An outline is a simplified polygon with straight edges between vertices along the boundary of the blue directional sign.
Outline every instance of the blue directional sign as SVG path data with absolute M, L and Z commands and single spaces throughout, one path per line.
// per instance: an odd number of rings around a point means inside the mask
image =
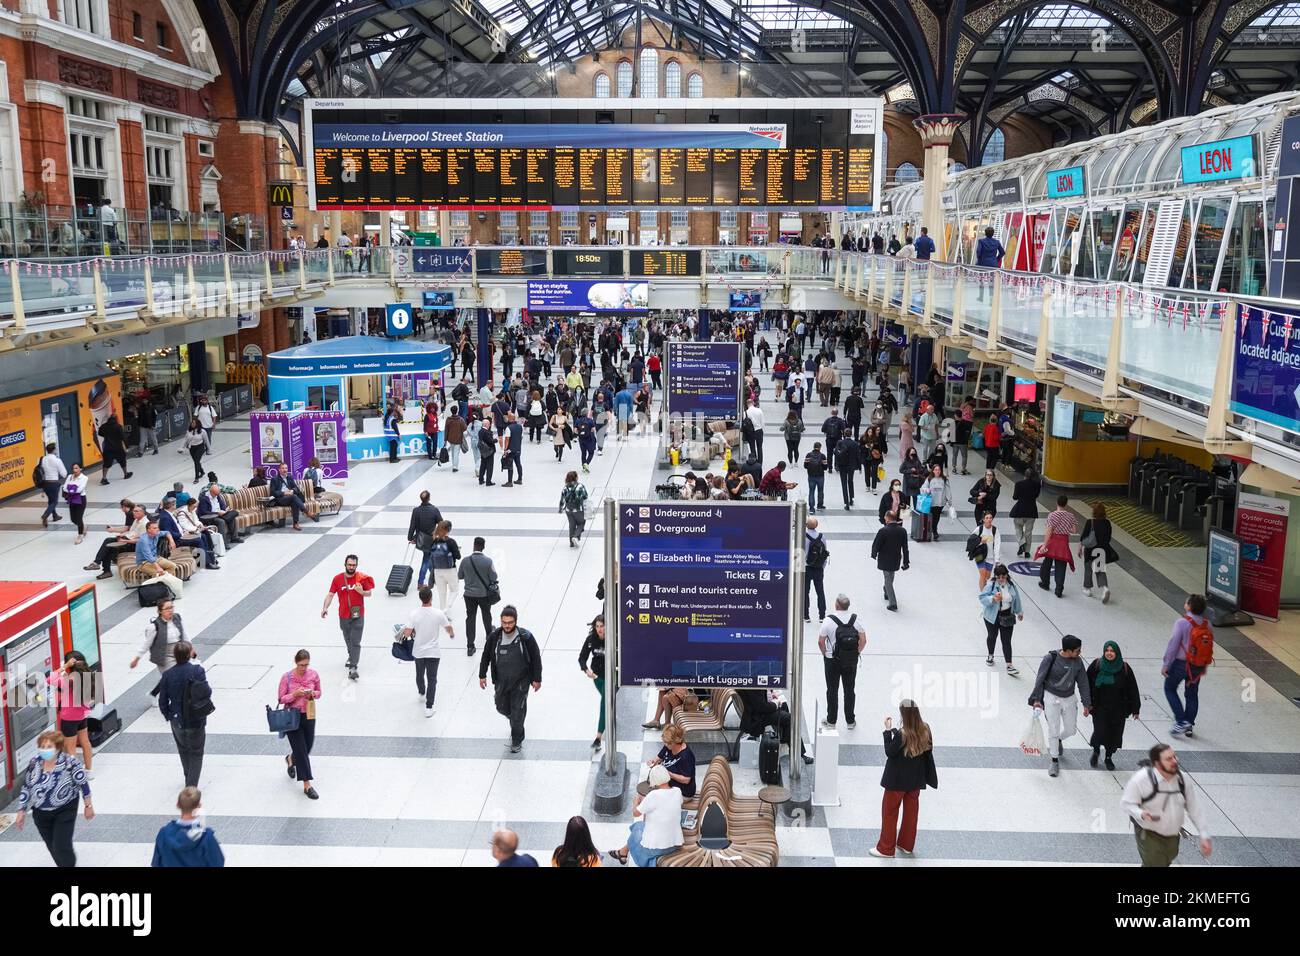
M 738 419 L 741 407 L 741 342 L 690 342 L 673 340 L 666 344 L 665 411 L 671 415 L 697 415 L 726 419 Z
M 422 247 L 412 247 L 411 252 L 413 272 L 453 273 L 462 272 L 467 276 L 472 272 L 471 260 L 472 250 L 464 248 Z
M 648 682 L 700 687 L 777 688 L 786 686 L 789 637 L 792 505 L 784 503 L 671 502 L 619 503 L 617 511 L 620 577 L 616 599 L 619 622 L 619 685 L 634 686 Z

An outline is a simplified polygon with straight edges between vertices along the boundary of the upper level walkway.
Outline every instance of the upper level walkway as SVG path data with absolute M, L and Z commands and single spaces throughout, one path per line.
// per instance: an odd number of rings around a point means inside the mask
M 612 247 L 475 247 L 381 247 L 366 251 L 332 249 L 245 254 L 207 253 L 0 261 L 0 352 L 68 343 L 281 306 L 377 306 L 389 301 L 415 299 L 423 289 L 452 289 L 458 306 L 503 309 L 525 306 L 527 280 L 552 277 L 648 281 L 651 309 L 727 308 L 729 290 L 760 290 L 764 309 L 872 309 L 902 323 L 908 329 L 972 351 L 974 360 L 1012 367 L 1023 377 L 1073 388 L 1104 407 L 1142 417 L 1139 433 L 1204 445 L 1217 453 L 1238 455 L 1291 476 L 1300 476 L 1300 435 L 1269 421 L 1233 413 L 1230 404 L 1238 316 L 1249 306 L 1288 320 L 1299 310 L 1296 303 L 1232 295 L 1140 288 L 1129 284 L 836 251 L 823 261 L 822 250 L 806 247 L 662 247 L 647 251 L 674 256 L 672 268 L 694 275 L 646 275 L 641 250 Z M 575 276 L 556 267 L 585 251 L 613 258 L 607 274 Z

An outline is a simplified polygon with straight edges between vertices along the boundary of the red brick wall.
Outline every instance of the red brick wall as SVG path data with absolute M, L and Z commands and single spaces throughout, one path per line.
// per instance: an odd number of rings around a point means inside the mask
M 187 35 L 181 35 L 166 13 L 164 5 L 157 0 L 109 0 L 110 29 L 112 37 L 117 41 L 177 63 L 188 63 L 187 50 L 192 38 Z M 166 25 L 169 50 L 161 48 L 157 45 L 156 25 L 159 21 Z M 140 13 L 142 22 L 141 29 L 143 39 L 137 40 L 133 34 L 133 13 Z

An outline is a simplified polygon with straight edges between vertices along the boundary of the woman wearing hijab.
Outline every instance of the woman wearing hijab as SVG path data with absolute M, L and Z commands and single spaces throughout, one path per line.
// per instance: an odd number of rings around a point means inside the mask
M 1103 655 L 1092 661 L 1087 672 L 1092 699 L 1093 732 L 1090 742 L 1093 749 L 1090 761 L 1090 766 L 1097 767 L 1101 748 L 1105 748 L 1104 764 L 1107 770 L 1114 770 L 1113 755 L 1122 745 L 1125 720 L 1130 716 L 1137 720 L 1140 709 L 1140 696 L 1135 676 L 1131 668 L 1124 662 L 1120 648 L 1115 641 L 1106 641 L 1103 647 Z

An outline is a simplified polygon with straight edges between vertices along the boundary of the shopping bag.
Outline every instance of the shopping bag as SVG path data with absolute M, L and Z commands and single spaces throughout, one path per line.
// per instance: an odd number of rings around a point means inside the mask
M 928 493 L 918 494 L 916 501 L 915 511 L 920 514 L 927 514 L 931 511 L 932 503 L 932 495 Z
M 1036 710 L 1031 716 L 1029 724 L 1020 739 L 1019 746 L 1023 753 L 1033 756 L 1045 756 L 1048 752 L 1046 737 L 1043 727 L 1043 721 Z
M 956 520 L 957 514 L 955 504 L 950 500 L 943 513 L 951 520 Z

